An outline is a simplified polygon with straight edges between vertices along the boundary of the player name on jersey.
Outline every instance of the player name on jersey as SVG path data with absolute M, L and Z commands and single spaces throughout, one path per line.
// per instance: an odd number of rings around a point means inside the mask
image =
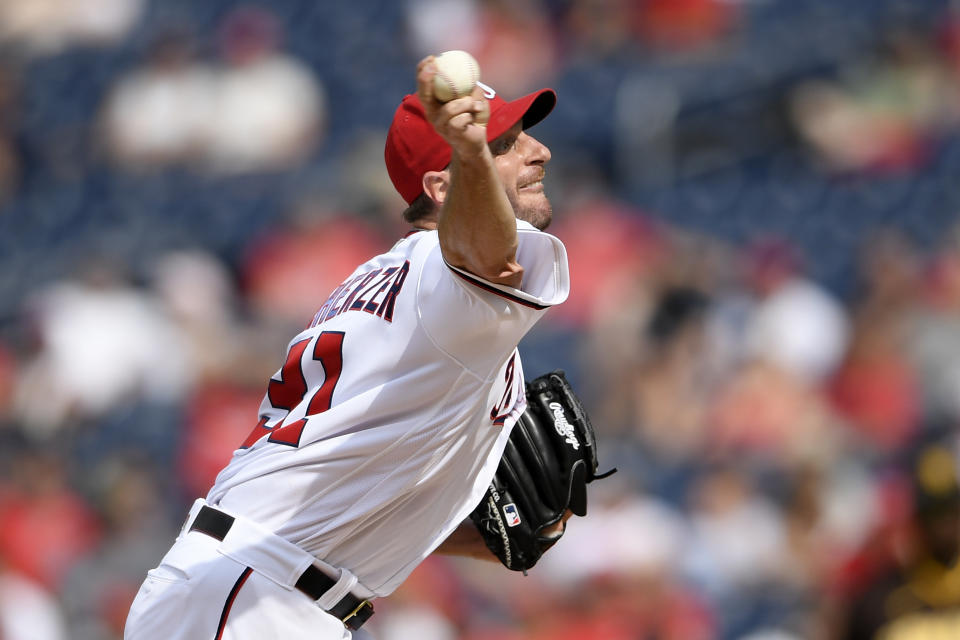
M 314 327 L 347 311 L 363 311 L 380 317 L 388 322 L 392 322 L 396 299 L 401 290 L 410 267 L 409 261 L 405 261 L 402 265 L 375 269 L 350 278 L 336 288 L 320 308 L 309 327 Z

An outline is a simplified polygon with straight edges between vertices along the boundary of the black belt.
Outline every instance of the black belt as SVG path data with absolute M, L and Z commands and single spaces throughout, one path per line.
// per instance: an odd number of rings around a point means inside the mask
M 341 620 L 349 630 L 358 630 L 374 613 L 373 606 L 369 601 L 359 599 L 349 593 L 326 612 Z M 208 506 L 203 506 L 190 526 L 190 531 L 198 531 L 222 541 L 236 520 L 231 516 Z M 335 585 L 337 581 L 324 574 L 317 566 L 311 565 L 300 576 L 294 586 L 313 600 L 318 600 L 331 588 Z

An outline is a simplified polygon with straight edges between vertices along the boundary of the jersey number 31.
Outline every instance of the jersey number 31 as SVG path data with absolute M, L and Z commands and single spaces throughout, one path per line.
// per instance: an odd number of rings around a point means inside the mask
M 270 418 L 263 416 L 241 445 L 241 449 L 249 448 L 265 434 L 269 434 L 268 441 L 295 447 L 299 446 L 302 433 L 307 421 L 306 417 L 322 413 L 330 408 L 333 391 L 340 377 L 343 363 L 342 350 L 344 332 L 334 331 L 324 331 L 317 336 L 312 355 L 313 360 L 320 362 L 324 372 L 324 381 L 314 392 L 307 407 L 305 417 L 285 425 L 280 421 L 273 427 L 267 427 L 266 423 Z M 288 412 L 303 402 L 308 390 L 301 363 L 304 353 L 312 339 L 308 338 L 292 344 L 280 373 L 280 380 L 271 379 L 268 386 L 267 396 L 272 407 Z

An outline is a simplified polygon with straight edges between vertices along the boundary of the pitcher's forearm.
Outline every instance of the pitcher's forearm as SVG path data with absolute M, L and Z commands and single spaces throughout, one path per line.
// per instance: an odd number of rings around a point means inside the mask
M 490 552 L 476 528 L 470 520 L 465 520 L 434 552 L 439 554 L 460 556 L 496 562 L 497 558 Z
M 505 193 L 495 168 L 492 155 L 485 147 L 482 152 L 464 157 L 455 153 L 450 165 L 451 183 L 446 200 L 441 208 L 438 229 L 442 251 L 447 262 L 493 282 L 519 286 L 523 270 L 516 261 L 517 237 L 515 213 Z

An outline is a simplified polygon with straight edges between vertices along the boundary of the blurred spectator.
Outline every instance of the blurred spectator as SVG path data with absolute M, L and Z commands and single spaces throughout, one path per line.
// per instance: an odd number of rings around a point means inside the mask
M 190 383 L 184 340 L 154 297 L 133 287 L 124 280 L 123 269 L 115 264 L 103 262 L 86 267 L 74 280 L 57 283 L 39 292 L 32 302 L 28 319 L 39 343 L 37 351 L 27 360 L 16 392 L 15 413 L 28 429 L 40 433 L 61 429 L 73 419 L 79 420 L 102 417 L 121 406 L 145 400 L 160 403 L 171 402 L 180 398 Z
M 861 261 L 862 294 L 853 311 L 851 344 L 844 360 L 829 386 L 829 394 L 835 408 L 848 423 L 879 451 L 892 452 L 906 445 L 915 434 L 923 415 L 920 381 L 907 349 L 911 322 L 918 299 L 920 268 L 915 251 L 901 234 L 887 232 L 868 237 Z
M 49 589 L 58 590 L 63 578 L 78 561 L 96 545 L 101 535 L 100 526 L 95 515 L 82 498 L 69 485 L 65 460 L 46 448 L 50 445 L 31 445 L 22 447 L 13 461 L 11 491 L 0 502 L 0 553 L 10 568 Z
M 796 376 L 801 383 L 818 386 L 836 369 L 845 353 L 849 338 L 849 328 L 845 310 L 838 301 L 822 287 L 801 274 L 801 259 L 796 249 L 779 238 L 766 238 L 756 241 L 747 251 L 747 283 L 756 297 L 756 306 L 747 325 L 744 348 L 748 358 L 762 361 L 780 368 L 789 375 Z
M 437 54 L 447 50 L 458 49 L 475 52 L 479 46 L 482 36 L 482 28 L 480 0 L 405 0 L 405 19 L 412 49 L 419 55 Z
M 32 55 L 50 55 L 58 53 L 73 45 L 107 45 L 120 43 L 139 19 L 144 9 L 145 0 L 0 0 L 0 44 L 13 44 Z
M 219 33 L 221 66 L 197 63 L 192 39 L 185 30 L 176 28 L 161 32 L 151 47 L 144 65 L 118 82 L 103 109 L 102 123 L 111 155 L 122 165 L 146 168 L 198 163 L 217 173 L 238 173 L 284 169 L 303 161 L 319 144 L 326 124 L 326 97 L 316 77 L 304 64 L 280 51 L 282 27 L 274 16 L 261 8 L 239 7 L 226 17 Z
M 243 384 L 250 383 L 259 387 L 276 369 L 275 358 L 287 342 L 284 334 L 274 334 L 246 320 L 234 276 L 223 262 L 210 253 L 184 250 L 164 254 L 151 266 L 152 288 L 157 294 L 166 314 L 184 340 L 191 375 L 197 385 L 206 382 L 220 383 L 227 381 Z
M 220 470 L 228 463 L 232 454 L 254 429 L 260 405 L 263 398 L 263 383 L 253 386 L 239 385 L 224 379 L 219 381 L 208 380 L 196 386 L 186 408 L 182 439 L 176 461 L 178 489 L 184 496 L 206 495 Z M 268 380 L 273 371 L 265 374 L 261 380 Z
M 220 173 L 240 173 L 288 168 L 304 160 L 319 144 L 326 126 L 327 108 L 324 90 L 311 70 L 298 60 L 280 51 L 283 25 L 265 9 L 249 5 L 232 10 L 221 25 L 219 44 L 223 67 L 216 78 L 215 99 L 211 113 L 209 145 L 206 150 L 206 162 L 213 171 Z
M 783 519 L 786 551 L 783 555 L 784 562 L 778 577 L 782 581 L 799 589 L 817 592 L 836 559 L 833 555 L 838 545 L 827 526 L 822 496 L 826 482 L 819 469 L 810 464 L 792 474 L 783 507 Z
M 960 492 L 957 483 L 957 460 L 955 452 L 948 448 L 934 444 L 921 450 L 910 473 L 909 481 L 912 486 L 912 513 L 899 543 L 891 546 L 896 553 L 882 558 L 863 588 L 852 595 L 834 630 L 836 640 L 900 639 L 953 637 L 960 628 L 960 568 L 957 561 L 960 550 Z
M 706 433 L 708 437 L 707 450 L 716 455 L 741 456 L 756 463 L 790 470 L 808 463 L 823 463 L 837 454 L 836 417 L 822 395 L 783 369 L 767 362 L 753 361 L 730 373 L 729 380 L 720 387 L 708 410 Z
M 468 623 L 466 617 L 470 610 L 470 603 L 459 577 L 449 557 L 435 555 L 427 558 L 383 605 L 385 615 L 383 619 L 369 622 L 370 633 L 377 640 L 404 640 L 411 638 L 430 640 L 458 640 L 463 637 L 460 632 Z
M 473 51 L 482 71 L 482 79 L 503 95 L 509 97 L 522 95 L 552 78 L 556 70 L 556 46 L 552 25 L 549 20 L 542 0 L 485 0 L 481 5 L 481 36 Z M 523 64 L 517 64 L 517 60 L 523 60 Z
M 158 563 L 176 534 L 168 519 L 168 510 L 153 465 L 141 458 L 118 459 L 114 458 L 101 463 L 85 481 L 91 485 L 104 530 L 98 545 L 78 561 L 66 575 L 59 592 L 69 623 L 71 640 L 120 640 L 123 636 L 123 628 L 129 608 L 147 570 Z
M 807 465 L 780 479 L 786 485 L 778 491 L 783 511 L 783 525 L 785 533 L 785 547 L 782 552 L 773 590 L 772 615 L 767 616 L 766 624 L 780 628 L 786 638 L 826 638 L 823 611 L 836 600 L 838 568 L 863 541 L 875 523 L 874 488 L 869 477 L 864 484 L 860 469 L 848 471 L 849 461 L 832 467 Z M 768 637 L 761 634 L 756 638 Z
M 2 552 L 0 552 L 0 638 L 7 640 L 64 640 L 68 638 L 67 629 L 57 601 L 52 594 L 37 583 L 5 565 Z
M 233 342 L 232 332 L 236 323 L 235 316 L 236 311 L 235 288 L 226 266 L 209 253 L 198 251 L 174 251 L 161 256 L 152 267 L 152 286 L 165 306 L 169 317 L 180 326 L 189 343 L 188 352 L 195 361 L 191 366 L 200 380 L 210 377 L 216 377 L 232 368 L 231 353 L 238 345 Z
M 627 477 L 618 474 L 603 487 L 591 487 L 589 518 L 571 521 L 559 545 L 560 552 L 545 554 L 537 567 L 539 577 L 556 588 L 576 590 L 577 585 L 587 584 L 592 580 L 619 576 L 625 579 L 644 579 L 651 582 L 671 580 L 671 576 L 687 554 L 691 538 L 689 523 L 679 510 L 656 497 L 634 487 Z
M 687 590 L 679 589 L 671 583 L 645 577 L 624 577 L 614 576 L 601 578 L 575 590 L 567 591 L 553 597 L 552 601 L 556 606 L 550 604 L 526 617 L 524 629 L 520 637 L 526 640 L 630 640 L 637 638 L 661 638 L 665 640 L 708 640 L 714 633 L 709 614 L 704 612 L 698 600 Z M 491 640 L 499 636 L 482 636 Z
M 214 110 L 214 70 L 195 61 L 193 41 L 188 33 L 180 28 L 161 31 L 149 48 L 145 62 L 119 80 L 108 97 L 101 115 L 101 123 L 110 155 L 120 165 L 127 168 L 150 168 L 193 161 L 203 150 L 211 120 L 216 117 Z
M 960 230 L 956 229 L 944 236 L 942 245 L 930 261 L 922 281 L 922 304 L 916 306 L 910 320 L 906 337 L 907 348 L 920 376 L 925 418 L 931 421 L 946 421 L 953 424 L 960 416 Z
M 722 602 L 773 580 L 780 570 L 780 564 L 786 556 L 784 550 L 786 541 L 781 514 L 773 503 L 757 491 L 749 475 L 729 464 L 721 464 L 713 469 L 705 472 L 697 482 L 690 496 L 692 537 L 683 562 L 693 580 Z
M 356 135 L 341 158 L 334 177 L 337 185 L 336 201 L 341 204 L 338 208 L 371 221 L 385 238 L 399 238 L 410 230 L 409 224 L 404 221 L 401 214 L 407 206 L 392 185 L 383 160 L 385 131 L 371 130 Z
M 792 119 L 801 136 L 828 165 L 839 170 L 903 170 L 923 164 L 929 157 L 931 144 L 947 131 L 956 127 L 960 113 L 960 96 L 956 77 L 948 69 L 928 34 L 900 29 L 888 34 L 882 51 L 872 59 L 862 60 L 843 70 L 838 82 L 818 80 L 803 83 L 795 90 L 791 99 Z
M 628 323 L 636 318 L 625 312 L 637 294 L 642 296 L 663 257 L 665 240 L 655 225 L 644 218 L 642 212 L 625 203 L 613 200 L 598 191 L 592 191 L 590 186 L 584 185 L 585 193 L 566 192 L 565 211 L 548 231 L 564 239 L 572 267 L 570 304 L 561 306 L 548 316 L 550 322 L 562 321 L 577 327 L 601 325 L 611 321 Z M 634 334 L 634 324 L 629 330 Z
M 635 392 L 636 406 L 635 415 L 636 425 L 642 442 L 652 450 L 660 461 L 668 460 L 689 459 L 702 454 L 704 422 L 710 389 L 704 365 L 707 346 L 704 323 L 708 311 L 709 299 L 696 289 L 676 287 L 663 292 L 647 326 L 647 343 L 649 347 L 636 383 Z
M 559 337 L 563 345 L 579 345 L 577 355 L 590 372 L 580 388 L 591 404 L 597 407 L 600 428 L 609 431 L 629 429 L 633 425 L 630 374 L 641 355 L 642 345 L 637 339 L 637 327 L 644 322 L 654 304 L 652 291 L 657 274 L 669 250 L 661 229 L 643 217 L 641 212 L 623 202 L 611 198 L 594 177 L 574 171 L 564 177 L 561 196 L 556 199 L 565 209 L 558 212 L 549 231 L 564 239 L 571 266 L 571 292 L 568 302 L 551 311 L 545 318 L 540 332 L 551 328 L 568 331 Z
M 832 455 L 835 446 L 833 429 L 836 418 L 819 389 L 838 365 L 847 348 L 848 330 L 845 308 L 824 289 L 800 273 L 799 259 L 792 247 L 777 239 L 764 240 L 751 245 L 745 257 L 746 267 L 742 290 L 718 292 L 718 304 L 710 325 L 711 344 L 718 347 L 714 366 L 722 367 L 715 374 L 716 388 L 707 411 L 708 450 L 716 454 L 749 456 L 755 462 L 791 467 L 805 461 L 818 461 Z
M 620 445 L 613 448 L 611 462 L 648 491 L 673 503 L 680 503 L 688 482 L 705 454 L 706 440 L 706 415 L 712 393 L 711 375 L 707 360 L 708 347 L 704 326 L 709 304 L 707 297 L 695 288 L 671 285 L 659 293 L 639 338 L 640 352 L 631 366 L 619 375 L 604 394 L 604 403 L 598 415 L 612 437 L 615 425 L 625 430 L 616 437 Z
M 739 8 L 738 3 L 727 0 L 643 0 L 636 3 L 635 27 L 644 44 L 655 50 L 673 53 L 689 52 L 703 49 L 728 33 L 735 22 Z
M 458 636 L 452 624 L 441 615 L 428 606 L 420 605 L 393 609 L 382 625 L 377 630 L 376 640 L 404 640 L 415 637 L 419 640 L 456 640 Z
M 319 307 L 335 288 L 349 276 L 355 264 L 361 263 L 383 249 L 386 243 L 379 231 L 361 219 L 321 209 L 321 203 L 309 202 L 292 211 L 288 224 L 278 227 L 248 245 L 240 270 L 243 289 L 255 313 L 264 324 L 301 329 L 309 323 Z
M 691 543 L 683 559 L 682 572 L 704 595 L 718 613 L 719 638 L 739 638 L 773 624 L 787 624 L 792 614 L 803 605 L 786 563 L 791 562 L 783 511 L 760 489 L 758 481 L 743 469 L 744 464 L 738 459 L 732 458 L 705 471 L 690 494 Z
M 557 67 L 557 50 L 554 31 L 543 0 L 410 0 L 407 4 L 407 22 L 414 50 L 420 55 L 437 54 L 450 49 L 468 50 L 477 60 L 481 71 L 481 79 L 502 95 L 512 98 L 528 92 L 553 76 Z M 523 64 L 517 64 L 516 60 L 523 60 Z

